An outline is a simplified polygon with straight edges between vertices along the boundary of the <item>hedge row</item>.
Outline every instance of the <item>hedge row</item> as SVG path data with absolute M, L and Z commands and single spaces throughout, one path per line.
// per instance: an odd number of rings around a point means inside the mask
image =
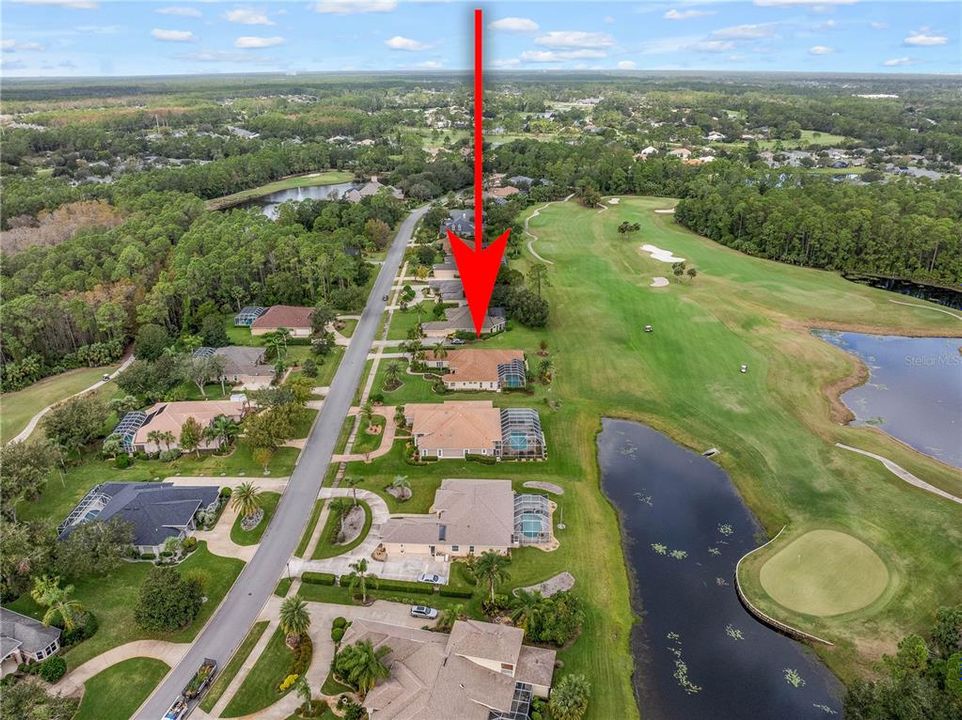
M 303 583 L 321 585 L 333 586 L 336 581 L 336 576 L 330 573 L 312 572 L 308 571 L 301 574 L 301 579 Z
M 434 594 L 434 586 L 429 584 L 395 580 L 380 580 L 376 587 L 377 590 L 384 591 L 401 591 L 410 592 L 418 594 Z
M 442 588 L 439 593 L 442 597 L 461 598 L 469 599 L 473 597 L 473 591 L 462 590 L 451 588 Z

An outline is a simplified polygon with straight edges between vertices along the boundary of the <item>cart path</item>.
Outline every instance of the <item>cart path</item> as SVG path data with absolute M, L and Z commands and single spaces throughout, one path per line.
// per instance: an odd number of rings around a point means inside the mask
M 836 443 L 836 446 L 874 459 L 879 461 L 892 473 L 904 481 L 914 486 L 926 491 L 957 503 L 962 504 L 962 499 L 924 481 L 887 458 L 873 453 L 840 443 Z
M 530 220 L 539 215 L 542 210 L 553 204 L 560 202 L 567 202 L 575 195 L 572 193 L 560 201 L 552 201 L 545 204 L 538 208 L 529 216 L 525 220 L 523 226 L 523 232 L 532 238 L 527 244 L 527 248 L 532 255 L 540 261 L 549 265 L 553 265 L 553 262 L 542 257 L 534 249 L 532 243 L 539 238 L 528 230 L 528 224 Z
M 111 649 L 89 660 L 68 673 L 52 688 L 62 695 L 72 695 L 79 692 L 88 680 L 102 671 L 120 662 L 140 657 L 145 657 L 160 660 L 172 667 L 180 662 L 192 643 L 175 643 L 157 640 L 137 640 Z
M 945 309 L 912 303 L 905 302 L 892 299 L 889 299 L 889 302 L 905 306 L 931 310 L 943 313 L 962 321 L 962 316 Z
M 87 393 L 97 389 L 106 384 L 110 380 L 100 380 L 88 387 L 65 398 L 59 400 L 43 408 L 31 418 L 25 428 L 7 443 L 20 442 L 27 440 L 36 428 L 42 418 L 46 414 L 54 407 L 70 399 Z M 113 380 L 131 364 L 135 358 L 133 354 L 129 354 L 115 371 L 108 375 L 109 379 Z

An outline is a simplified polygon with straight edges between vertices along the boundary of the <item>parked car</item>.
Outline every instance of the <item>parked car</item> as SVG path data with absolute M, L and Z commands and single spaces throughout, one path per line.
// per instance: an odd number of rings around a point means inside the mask
M 436 574 L 421 573 L 418 578 L 418 581 L 438 585 L 443 583 L 443 578 Z
M 461 345 L 466 344 L 464 340 L 460 338 L 454 338 L 450 340 L 450 344 L 455 345 Z
M 382 300 L 386 302 L 389 298 L 389 296 L 390 295 L 386 294 L 382 296 Z
M 433 608 L 421 605 L 412 606 L 410 613 L 412 617 L 434 620 L 438 615 L 438 610 Z

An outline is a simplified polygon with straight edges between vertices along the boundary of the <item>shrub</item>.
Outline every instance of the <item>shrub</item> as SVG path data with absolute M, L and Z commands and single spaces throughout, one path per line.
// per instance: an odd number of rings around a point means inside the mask
M 151 560 L 151 561 L 156 559 L 156 556 L 152 553 L 141 553 L 138 557 L 142 560 Z
M 444 597 L 459 598 L 465 598 L 465 599 L 473 597 L 473 591 L 462 590 L 444 587 L 440 590 L 439 594 Z
M 61 640 L 61 646 L 66 647 L 80 642 L 93 636 L 98 631 L 99 623 L 94 613 L 87 611 L 73 629 L 69 631 L 64 630 Z
M 378 590 L 383 591 L 398 591 L 409 592 L 417 594 L 433 594 L 434 590 L 434 586 L 429 584 L 395 580 L 380 580 L 378 586 Z
M 195 579 L 185 579 L 173 568 L 152 567 L 140 587 L 138 603 L 134 610 L 135 619 L 139 627 L 148 631 L 171 631 L 186 626 L 194 620 L 203 603 L 201 584 Z
M 317 363 L 313 359 L 307 358 L 309 359 L 305 360 L 301 368 L 303 375 L 313 378 L 317 377 L 318 372 Z
M 336 643 L 340 643 L 345 633 L 345 628 L 334 627 L 331 632 L 331 636 L 332 640 Z
M 326 585 L 331 586 L 335 584 L 336 580 L 336 576 L 330 573 L 312 572 L 309 571 L 302 573 L 301 579 L 303 583 L 321 585 Z
M 182 452 L 179 448 L 171 448 L 173 449 L 165 450 L 161 451 L 158 455 L 158 459 L 162 462 L 170 462 L 177 459 L 181 456 Z
M 284 679 L 279 686 L 279 691 L 283 693 L 288 691 L 297 681 L 300 675 L 294 674 L 288 674 Z
M 383 405 L 384 401 L 384 396 L 383 392 L 376 391 L 369 394 L 369 399 L 373 404 L 378 405 Z
M 470 453 L 465 453 L 465 460 L 471 462 L 477 462 L 483 464 L 492 465 L 497 463 L 497 459 L 493 456 Z
M 125 469 L 129 467 L 131 463 L 130 457 L 125 453 L 121 453 L 116 456 L 114 463 L 116 468 L 121 469 Z
M 292 652 L 292 660 L 290 670 L 290 674 L 299 675 L 306 673 L 311 661 L 313 650 L 312 642 L 309 637 L 304 636 Z
M 332 626 L 336 628 L 343 628 L 347 627 L 348 623 L 345 617 L 339 616 L 333 620 Z
M 42 679 L 50 683 L 54 683 L 61 679 L 66 673 L 67 668 L 66 661 L 61 657 L 55 656 L 43 660 L 39 665 L 37 673 Z
M 182 541 L 181 545 L 182 549 L 185 554 L 192 552 L 197 548 L 198 543 L 197 538 L 193 536 L 189 536 Z
M 226 487 L 221 488 L 219 492 L 219 497 L 222 499 L 229 499 L 232 495 L 232 488 L 228 486 L 224 486 Z

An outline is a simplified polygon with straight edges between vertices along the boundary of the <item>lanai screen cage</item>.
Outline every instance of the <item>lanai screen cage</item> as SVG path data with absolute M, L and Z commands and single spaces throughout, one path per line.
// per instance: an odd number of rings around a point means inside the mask
M 216 349 L 212 347 L 198 347 L 192 354 L 192 358 L 207 358 L 212 357 L 215 353 Z
M 514 531 L 515 541 L 522 545 L 540 544 L 550 541 L 551 508 L 546 496 L 535 494 L 516 494 L 514 501 Z
M 234 326 L 250 327 L 255 320 L 266 312 L 267 308 L 260 306 L 245 306 L 234 316 Z
M 511 388 L 520 388 L 525 386 L 526 382 L 526 374 L 524 361 L 516 359 L 506 363 L 498 364 L 498 373 L 499 383 L 502 387 Z
M 545 455 L 545 440 L 537 411 L 529 408 L 503 408 L 501 412 L 502 457 L 512 459 L 543 459 Z
M 133 442 L 136 433 L 143 425 L 147 418 L 147 414 L 140 411 L 127 412 L 118 424 L 114 429 L 111 434 L 120 437 L 124 450 L 129 453 L 134 452 Z

